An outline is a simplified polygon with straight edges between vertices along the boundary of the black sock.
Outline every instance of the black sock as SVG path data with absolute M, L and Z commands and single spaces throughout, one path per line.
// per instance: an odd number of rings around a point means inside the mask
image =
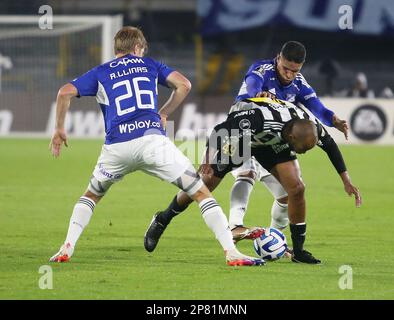
M 162 212 L 157 216 L 157 220 L 162 224 L 164 225 L 168 225 L 172 219 L 174 217 L 185 210 L 188 206 L 189 205 L 183 206 L 183 207 L 178 204 L 177 200 L 177 196 L 174 197 L 174 198 L 167 209 Z
M 299 224 L 301 225 L 294 224 L 290 224 L 291 237 L 292 239 L 294 253 L 298 254 L 296 253 L 303 251 L 303 246 L 305 241 L 306 235 L 306 224 Z

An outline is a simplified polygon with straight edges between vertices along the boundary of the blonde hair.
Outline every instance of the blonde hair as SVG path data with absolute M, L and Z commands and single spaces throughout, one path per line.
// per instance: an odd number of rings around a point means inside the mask
M 142 32 L 139 28 L 130 26 L 125 26 L 117 32 L 114 38 L 114 50 L 115 54 L 126 54 L 134 51 L 137 45 L 138 46 L 144 49 L 144 53 L 146 53 L 148 47 L 147 42 Z

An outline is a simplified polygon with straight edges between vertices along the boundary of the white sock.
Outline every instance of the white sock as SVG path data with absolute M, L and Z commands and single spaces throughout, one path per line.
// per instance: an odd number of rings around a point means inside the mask
M 246 177 L 238 177 L 235 182 L 232 188 L 230 198 L 230 211 L 229 222 L 231 230 L 237 226 L 243 225 L 243 220 L 247 207 L 250 195 L 253 189 L 254 181 L 252 178 Z
M 229 228 L 227 219 L 222 210 L 214 198 L 207 198 L 199 203 L 202 215 L 207 225 L 214 233 L 217 239 L 225 251 L 231 250 L 235 248 L 233 241 L 232 234 Z
M 78 240 L 84 229 L 88 224 L 93 213 L 95 207 L 95 203 L 89 197 L 82 196 L 79 200 L 74 207 L 72 215 L 70 219 L 69 227 L 65 243 L 70 243 L 74 248 Z
M 287 227 L 288 223 L 289 223 L 288 214 L 288 206 L 289 205 L 280 203 L 276 200 L 274 200 L 271 210 L 271 218 L 272 216 L 271 223 L 271 227 L 281 230 Z

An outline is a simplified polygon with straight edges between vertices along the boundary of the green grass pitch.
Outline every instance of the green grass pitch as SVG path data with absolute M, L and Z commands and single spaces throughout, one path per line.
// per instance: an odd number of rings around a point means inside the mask
M 53 159 L 47 148 L 49 140 L 41 139 L 0 139 L 0 299 L 261 299 L 394 299 L 394 233 L 394 148 L 371 146 L 341 146 L 353 182 L 360 188 L 364 202 L 361 208 L 355 209 L 354 200 L 345 194 L 341 181 L 323 151 L 317 148 L 300 157 L 300 161 L 306 186 L 308 234 L 305 247 L 323 261 L 321 266 L 299 265 L 284 259 L 270 263 L 263 267 L 227 267 L 219 244 L 206 226 L 195 204 L 172 222 L 154 253 L 147 253 L 143 246 L 143 236 L 154 212 L 166 206 L 177 191 L 175 187 L 152 177 L 139 173 L 132 174 L 113 187 L 97 207 L 90 223 L 80 239 L 71 262 L 64 264 L 51 264 L 53 272 L 53 289 L 39 289 L 40 266 L 49 264 L 47 259 L 55 253 L 64 239 L 73 206 L 86 187 L 101 147 L 101 141 L 71 139 L 69 148 L 64 150 L 59 159 Z M 270 221 L 271 194 L 261 185 L 257 185 L 252 194 L 245 222 L 249 225 L 267 226 Z M 229 208 L 229 193 L 234 178 L 228 176 L 214 194 L 226 213 Z M 352 289 L 340 290 L 339 283 L 341 276 L 338 269 L 343 265 L 351 266 L 353 275 Z M 247 240 L 239 243 L 241 251 L 253 255 L 252 242 Z M 289 230 L 284 232 L 289 240 Z

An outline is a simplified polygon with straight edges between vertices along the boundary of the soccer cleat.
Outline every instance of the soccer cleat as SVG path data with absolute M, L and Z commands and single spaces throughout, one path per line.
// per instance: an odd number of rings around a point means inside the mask
M 299 252 L 293 252 L 293 254 L 291 260 L 296 263 L 317 264 L 321 264 L 321 262 L 320 260 L 315 258 L 311 253 L 305 250 L 303 250 Z
M 249 228 L 242 226 L 236 226 L 235 228 L 231 230 L 233 237 L 234 244 L 235 243 L 244 239 L 249 239 L 253 240 L 261 236 L 264 232 L 264 228 L 258 227 Z
M 63 244 L 60 249 L 55 255 L 51 257 L 49 261 L 52 262 L 68 262 L 70 259 L 73 253 L 74 249 L 70 243 L 66 243 L 68 244 Z
M 245 255 L 241 253 L 235 248 L 234 249 L 227 251 L 225 251 L 226 261 L 227 265 L 232 266 L 260 266 L 265 265 L 266 262 L 262 259 L 260 258 L 256 258 L 248 256 Z
M 150 252 L 154 251 L 162 234 L 166 228 L 166 225 L 164 225 L 158 221 L 157 222 L 157 217 L 160 213 L 161 212 L 157 212 L 153 217 L 153 218 L 144 236 L 144 246 L 147 251 Z

